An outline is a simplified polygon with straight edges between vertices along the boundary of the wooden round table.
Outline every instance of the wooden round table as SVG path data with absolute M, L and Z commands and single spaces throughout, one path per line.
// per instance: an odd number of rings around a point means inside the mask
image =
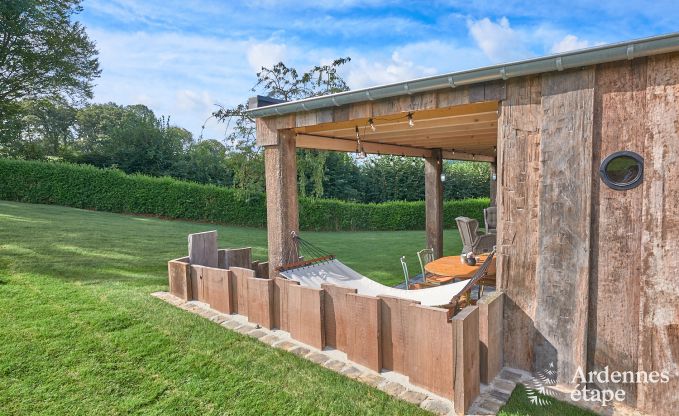
M 455 278 L 460 279 L 470 279 L 483 263 L 488 255 L 478 255 L 476 266 L 470 266 L 461 262 L 460 256 L 449 256 L 440 258 L 429 263 L 424 266 L 425 271 L 435 276 L 426 279 L 429 281 L 443 283 L 447 282 Z M 494 257 L 489 267 L 487 273 L 489 277 L 495 275 L 495 259 Z

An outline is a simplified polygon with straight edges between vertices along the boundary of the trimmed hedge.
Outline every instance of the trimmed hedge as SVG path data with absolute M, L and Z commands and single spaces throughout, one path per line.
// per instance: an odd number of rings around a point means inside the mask
M 252 227 L 264 227 L 266 223 L 266 204 L 264 194 L 251 194 L 235 189 L 182 181 L 166 177 L 159 178 L 142 175 L 128 175 L 116 169 L 101 169 L 90 166 L 64 163 L 0 159 L 0 199 L 32 203 L 51 204 L 112 212 L 155 215 L 165 217 Z M 424 202 L 392 202 L 376 204 L 364 204 L 333 200 L 300 198 L 300 229 L 308 230 L 424 230 L 425 220 Z M 482 211 L 489 203 L 488 199 L 468 199 L 444 202 L 444 223 L 446 227 L 454 227 L 454 218 L 463 215 L 478 219 L 482 223 Z

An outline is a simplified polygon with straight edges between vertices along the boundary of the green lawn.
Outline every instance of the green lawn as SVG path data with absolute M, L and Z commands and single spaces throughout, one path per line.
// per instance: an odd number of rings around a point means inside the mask
M 266 258 L 266 238 L 264 230 L 209 225 L 79 210 L 70 208 L 0 201 L 0 415 L 9 414 L 296 414 L 423 414 L 422 410 L 292 355 L 269 347 L 149 296 L 152 291 L 167 290 L 166 260 L 185 255 L 187 233 L 218 229 L 221 247 L 252 246 L 255 259 Z M 408 255 L 412 273 L 418 269 L 415 252 L 424 245 L 424 232 L 346 232 L 342 233 L 304 233 L 308 240 L 340 257 L 343 261 L 370 277 L 392 285 L 401 281 L 399 256 Z M 455 254 L 461 250 L 455 230 L 446 232 L 446 253 Z M 523 411 L 506 415 L 530 414 Z

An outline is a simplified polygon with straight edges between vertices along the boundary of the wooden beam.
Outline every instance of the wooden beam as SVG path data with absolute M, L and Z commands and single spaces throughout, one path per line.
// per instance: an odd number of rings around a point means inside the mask
M 435 259 L 443 256 L 443 189 L 441 180 L 442 166 L 442 157 L 440 148 L 432 151 L 432 156 L 424 159 L 425 181 L 425 205 L 426 223 L 427 247 L 433 249 Z
M 357 144 L 356 140 L 340 138 L 323 137 L 319 136 L 304 134 L 296 134 L 296 143 L 297 147 L 302 148 L 348 152 L 356 152 L 357 148 Z M 369 154 L 393 155 L 417 157 L 429 157 L 433 154 L 431 149 L 427 149 L 409 146 L 402 146 L 368 142 L 362 142 L 363 150 Z
M 472 154 L 463 152 L 442 150 L 442 158 L 445 160 L 456 160 L 469 161 L 488 162 L 495 163 L 496 159 L 494 156 L 482 155 Z
M 294 260 L 292 253 L 293 244 L 290 232 L 299 230 L 295 136 L 293 130 L 278 130 L 277 145 L 264 146 L 266 189 L 267 219 L 269 268 L 271 278 L 277 274 L 276 269 L 280 265 Z
M 496 206 L 497 190 L 497 164 L 494 160 L 490 165 L 490 190 L 489 194 L 490 200 L 490 206 Z

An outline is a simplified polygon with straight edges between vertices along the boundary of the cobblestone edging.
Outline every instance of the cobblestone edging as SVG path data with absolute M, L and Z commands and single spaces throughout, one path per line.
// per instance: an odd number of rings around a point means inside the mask
M 451 400 L 436 395 L 410 383 L 407 377 L 391 371 L 376 372 L 348 360 L 345 353 L 332 349 L 320 350 L 292 339 L 287 332 L 279 330 L 269 330 L 247 322 L 247 317 L 240 315 L 228 315 L 215 311 L 202 302 L 192 301 L 187 302 L 166 292 L 155 292 L 153 296 L 180 308 L 210 320 L 226 328 L 254 338 L 273 347 L 290 352 L 348 377 L 370 385 L 392 396 L 411 403 L 435 414 L 451 416 L 456 414 Z M 500 407 L 505 404 L 516 384 L 515 379 L 521 379 L 521 374 L 504 369 L 490 386 L 481 385 L 481 395 L 473 402 L 468 414 L 496 414 Z

